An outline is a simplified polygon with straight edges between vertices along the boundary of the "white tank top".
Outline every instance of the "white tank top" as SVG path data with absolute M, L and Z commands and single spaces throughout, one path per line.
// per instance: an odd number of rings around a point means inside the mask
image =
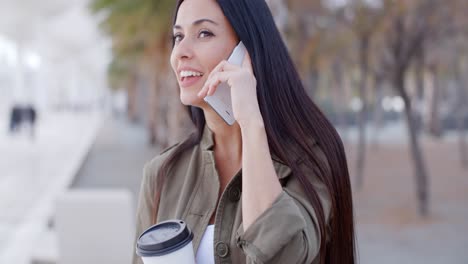
M 214 225 L 208 225 L 202 238 L 196 254 L 196 263 L 199 264 L 213 264 L 215 263 L 214 258 Z

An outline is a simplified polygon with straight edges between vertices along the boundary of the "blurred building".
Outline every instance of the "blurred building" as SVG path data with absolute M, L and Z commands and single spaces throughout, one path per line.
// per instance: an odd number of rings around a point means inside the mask
M 110 57 L 110 42 L 98 31 L 96 18 L 90 14 L 87 8 L 88 0 L 35 1 L 29 0 L 0 1 L 0 112 L 7 111 L 12 104 L 33 104 L 40 109 L 62 109 L 66 108 L 75 109 L 98 107 L 104 105 L 107 92 L 106 70 Z

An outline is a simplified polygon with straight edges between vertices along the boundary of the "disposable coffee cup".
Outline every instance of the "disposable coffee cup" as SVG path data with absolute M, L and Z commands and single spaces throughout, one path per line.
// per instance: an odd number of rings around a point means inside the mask
M 142 259 L 145 264 L 195 264 L 195 258 L 192 245 L 193 234 L 185 222 L 180 220 L 169 220 L 152 226 L 142 233 L 137 241 L 136 252 Z

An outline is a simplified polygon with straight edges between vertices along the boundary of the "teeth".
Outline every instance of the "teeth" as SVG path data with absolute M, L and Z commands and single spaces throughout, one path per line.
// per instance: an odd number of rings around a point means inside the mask
M 190 71 L 181 71 L 181 77 L 197 76 L 202 76 L 202 73 Z

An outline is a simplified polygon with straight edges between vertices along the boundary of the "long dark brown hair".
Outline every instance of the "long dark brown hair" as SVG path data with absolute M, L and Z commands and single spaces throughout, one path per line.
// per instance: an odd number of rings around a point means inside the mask
M 352 194 L 346 158 L 342 141 L 333 126 L 308 96 L 273 19 L 265 0 L 216 0 L 239 38 L 245 45 L 252 59 L 252 64 L 257 83 L 258 102 L 265 125 L 270 151 L 288 165 L 301 184 L 316 212 L 320 234 L 320 263 L 341 264 L 355 263 L 355 243 Z M 200 143 L 206 122 L 203 111 L 198 107 L 188 106 L 187 110 L 196 129 L 186 140 L 182 141 L 163 163 L 158 171 L 153 212 L 153 223 L 156 222 L 161 190 L 165 179 L 169 174 L 170 169 L 183 153 Z M 325 214 L 317 192 L 309 179 L 310 173 L 305 172 L 304 165 L 313 170 L 318 178 L 326 187 L 331 199 L 330 219 L 327 225 Z M 321 159 L 312 149 L 314 144 L 318 144 L 325 155 L 326 160 Z M 178 10 L 183 0 L 177 0 L 173 24 L 175 24 Z M 297 157 L 302 157 L 299 162 Z

